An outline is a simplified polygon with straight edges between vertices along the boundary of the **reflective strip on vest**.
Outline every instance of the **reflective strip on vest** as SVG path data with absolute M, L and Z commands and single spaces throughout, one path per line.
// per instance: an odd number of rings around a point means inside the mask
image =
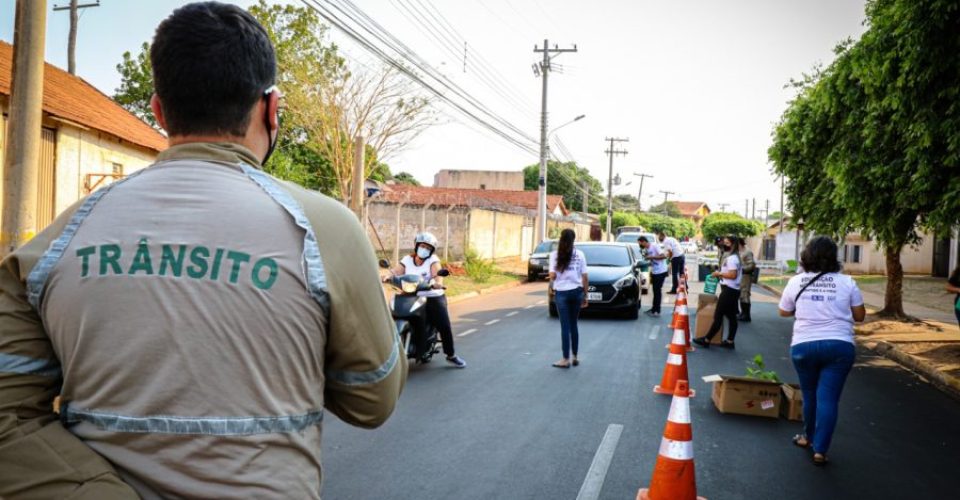
M 659 450 L 659 454 L 660 456 L 676 460 L 694 460 L 692 441 L 675 441 L 667 438 L 663 438 Z
M 299 432 L 309 427 L 319 424 L 323 419 L 323 410 L 318 410 L 299 415 L 264 417 L 197 417 L 151 416 L 138 417 L 74 409 L 65 404 L 61 409 L 61 420 L 67 424 L 86 422 L 90 423 L 102 430 L 117 432 L 208 435 L 216 435 L 220 436 Z
M 55 359 L 38 359 L 12 354 L 0 353 L 0 373 L 9 373 L 25 375 L 34 375 L 53 378 L 57 378 L 61 376 L 61 370 L 60 363 Z

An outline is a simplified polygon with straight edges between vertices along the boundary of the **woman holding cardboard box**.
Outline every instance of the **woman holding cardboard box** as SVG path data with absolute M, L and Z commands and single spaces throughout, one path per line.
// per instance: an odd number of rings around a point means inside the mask
M 819 236 L 810 241 L 801 255 L 801 264 L 804 272 L 791 278 L 782 294 L 779 309 L 780 317 L 795 317 L 791 347 L 791 357 L 799 378 L 803 397 L 804 434 L 793 437 L 794 444 L 803 448 L 813 448 L 813 464 L 824 466 L 827 462 L 826 452 L 829 448 L 838 417 L 838 404 L 845 380 L 853 366 L 855 355 L 853 324 L 864 320 L 865 312 L 862 296 L 855 281 L 848 275 L 840 274 L 841 265 L 838 259 L 838 247 L 829 237 Z
M 720 270 L 712 273 L 714 277 L 721 278 L 721 291 L 714 314 L 714 319 L 706 336 L 692 340 L 702 347 L 709 348 L 712 338 L 722 330 L 723 317 L 727 318 L 729 322 L 729 330 L 727 339 L 722 341 L 720 347 L 735 348 L 734 340 L 738 329 L 737 316 L 739 312 L 740 285 L 743 271 L 739 255 L 740 250 L 739 239 L 736 235 L 723 238 L 720 249 L 722 256 Z

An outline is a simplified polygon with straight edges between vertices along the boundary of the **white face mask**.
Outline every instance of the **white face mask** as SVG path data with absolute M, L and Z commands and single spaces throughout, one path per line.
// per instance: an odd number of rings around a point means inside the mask
M 417 254 L 421 259 L 425 259 L 429 258 L 432 254 L 432 251 L 424 247 L 419 247 L 417 250 Z

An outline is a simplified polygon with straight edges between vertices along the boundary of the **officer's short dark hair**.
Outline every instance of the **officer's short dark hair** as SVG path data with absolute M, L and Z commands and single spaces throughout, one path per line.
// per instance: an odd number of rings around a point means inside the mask
M 638 239 L 638 243 L 647 243 L 649 242 L 646 236 L 640 236 Z
M 275 83 L 276 63 L 274 50 L 266 31 L 248 12 L 236 6 L 215 2 L 200 2 L 186 5 L 176 10 L 157 27 L 150 53 L 155 91 L 160 99 L 168 135 L 188 135 L 195 134 L 244 136 L 249 125 L 251 110 L 267 89 Z

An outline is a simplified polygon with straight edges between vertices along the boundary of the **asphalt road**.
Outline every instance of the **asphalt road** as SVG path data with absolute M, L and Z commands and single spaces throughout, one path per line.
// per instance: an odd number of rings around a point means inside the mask
M 549 366 L 560 357 L 559 323 L 546 315 L 545 285 L 541 282 L 451 305 L 457 350 L 470 365 L 464 370 L 449 368 L 441 357 L 426 365 L 413 367 L 396 413 L 382 428 L 370 431 L 348 427 L 329 414 L 324 426 L 325 499 L 576 499 L 608 428 L 612 439 L 621 425 L 619 440 L 608 439 L 602 449 L 612 451 L 606 473 L 590 482 L 604 499 L 632 499 L 650 480 L 671 398 L 651 392 L 661 377 L 670 338 L 669 317 L 626 320 L 586 317 L 581 320 L 580 366 L 566 371 Z M 700 392 L 691 402 L 698 493 L 710 499 L 875 499 L 956 498 L 960 489 L 960 405 L 912 374 L 885 360 L 862 352 L 846 386 L 828 468 L 813 467 L 807 452 L 791 445 L 790 438 L 800 430 L 798 422 L 719 414 L 710 399 L 710 386 L 699 378 L 712 373 L 743 374 L 746 362 L 759 352 L 786 381 L 798 380 L 788 357 L 791 322 L 778 317 L 771 297 L 754 304 L 754 322 L 742 326 L 737 338 L 737 351 L 700 349 L 689 355 L 691 387 Z

